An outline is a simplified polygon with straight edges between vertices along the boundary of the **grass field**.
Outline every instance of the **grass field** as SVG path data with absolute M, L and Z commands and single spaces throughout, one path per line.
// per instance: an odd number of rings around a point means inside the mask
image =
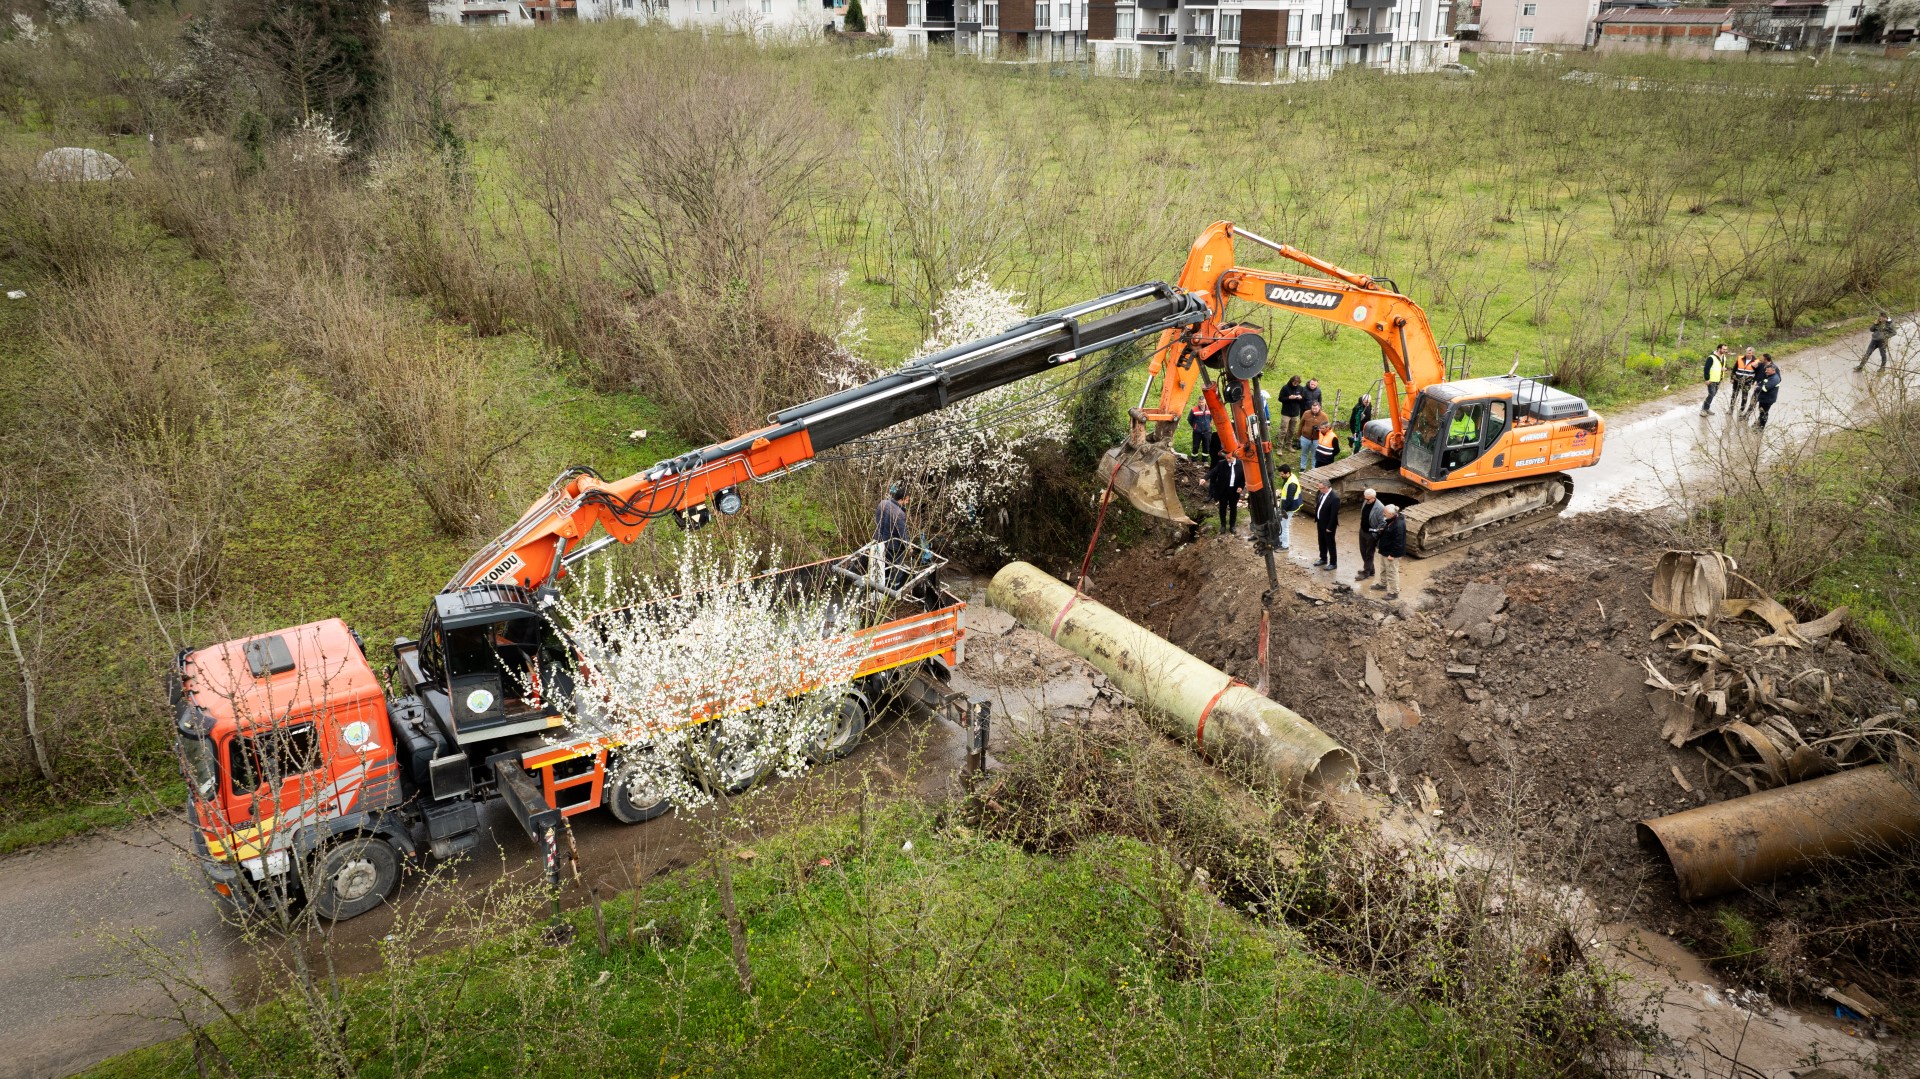
M 723 434 L 826 387 L 833 343 L 882 368 L 916 351 L 940 297 L 982 273 L 1035 312 L 1176 271 L 1193 234 L 1220 217 L 1394 283 L 1429 309 L 1440 341 L 1470 341 L 1476 371 L 1547 371 L 1607 408 L 1658 393 L 1715 341 L 1770 345 L 1883 305 L 1911 308 L 1920 122 L 1904 69 L 1583 56 L 1579 68 L 1650 79 L 1638 88 L 1564 78 L 1568 65 L 1488 63 L 1473 80 L 1349 72 L 1327 81 L 1266 88 L 1101 79 L 1054 67 L 860 59 L 832 48 L 765 47 L 629 27 L 575 26 L 534 34 L 395 29 L 389 40 L 390 98 L 362 152 L 322 166 L 286 123 L 184 97 L 161 74 L 197 59 L 171 17 L 0 43 L 0 154 L 6 158 L 0 277 L 30 298 L 0 305 L 0 370 L 20 392 L 3 401 L 5 466 L 73 530 L 47 606 L 38 681 L 52 776 L 37 771 L 13 694 L 0 707 L 8 749 L 0 775 L 8 827 L 173 782 L 160 685 L 173 648 L 338 614 L 376 643 L 410 632 L 424 602 L 479 543 L 570 463 L 617 475 Z M 756 543 L 804 557 L 860 538 L 885 479 L 915 466 L 910 454 L 860 468 L 825 466 L 756 493 L 743 525 Z M 1274 374 L 1314 374 L 1344 405 L 1378 377 L 1378 354 L 1353 332 L 1251 310 L 1274 344 Z M 136 176 L 103 193 L 30 182 L 34 154 L 64 144 L 101 146 L 125 157 Z M 916 523 L 957 549 L 1005 550 L 970 521 L 936 516 Z M 1808 88 L 1841 81 L 1891 84 L 1869 100 L 1815 100 Z M 152 294 L 126 310 L 98 303 L 108 280 L 150 282 Z M 1015 509 L 1079 503 L 1078 490 L 1017 493 Z M 97 306 L 123 321 L 68 325 Z
M 1513 1044 L 1478 1033 L 1442 1008 L 1388 997 L 1316 960 L 1292 932 L 1260 927 L 1198 890 L 1165 891 L 1164 866 L 1135 840 L 1102 838 L 1063 858 L 1032 855 L 904 806 L 873 814 L 864 846 L 858 820 L 842 817 L 760 843 L 736 872 L 736 893 L 747 923 L 756 992 L 741 993 L 710 885 L 699 868 L 668 875 L 604 905 L 609 953 L 597 953 L 593 920 L 583 911 L 571 917 L 576 943 L 555 947 L 534 926 L 475 914 L 473 931 L 440 937 L 435 954 L 412 957 L 407 916 L 394 930 L 388 973 L 348 982 L 338 1013 L 347 1074 L 840 1076 L 860 1074 L 1097 1075 L 1286 1075 L 1338 1077 L 1545 1073 Z M 298 1003 L 266 1006 L 206 1028 L 199 1060 L 220 1060 L 227 1074 L 291 1074 L 322 1066 Z M 106 1078 L 191 1074 L 197 1057 L 186 1039 L 118 1057 L 89 1074 Z M 1192 940 L 1169 946 L 1154 895 L 1181 906 Z

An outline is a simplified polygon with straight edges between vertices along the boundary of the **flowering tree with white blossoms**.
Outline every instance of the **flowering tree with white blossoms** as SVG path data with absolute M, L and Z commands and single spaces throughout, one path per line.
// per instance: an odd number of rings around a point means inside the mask
M 865 711 L 849 712 L 845 693 L 861 663 L 865 639 L 856 635 L 848 606 L 826 593 L 804 591 L 789 575 L 759 572 L 760 561 L 742 542 L 724 553 L 708 542 L 689 536 L 673 574 L 661 579 L 620 577 L 610 568 L 584 573 L 546 613 L 570 647 L 574 683 L 562 707 L 571 713 L 576 729 L 601 735 L 620 747 L 609 762 L 607 805 L 623 821 L 638 822 L 671 810 L 721 805 L 771 772 L 786 776 L 850 750 L 864 725 Z M 733 899 L 730 845 L 723 813 L 701 818 L 741 989 L 753 992 L 745 929 Z
M 696 808 L 743 789 L 765 774 L 793 775 L 827 752 L 838 714 L 835 706 L 862 662 L 860 640 L 829 595 L 804 593 L 786 576 L 758 572 L 759 559 L 742 543 L 724 552 L 696 537 L 688 540 L 671 577 L 650 580 L 616 575 L 610 568 L 588 573 L 547 612 L 570 647 L 575 669 L 569 704 L 576 726 L 628 748 L 619 754 L 617 779 L 647 807 Z
M 973 397 L 879 434 L 874 441 L 887 449 L 868 467 L 889 477 L 932 483 L 936 489 L 915 492 L 935 518 L 981 523 L 1016 494 L 1028 474 L 1027 454 L 1044 446 L 1062 446 L 1070 435 L 1070 395 L 1059 393 L 1060 383 L 1073 380 L 1077 371 L 1069 367 L 1055 374 L 1022 380 Z M 975 274 L 962 285 L 947 292 L 934 312 L 933 331 L 915 354 L 915 359 L 1001 332 L 1027 319 L 1011 292 L 995 287 L 984 274 Z M 855 358 L 843 344 L 844 385 L 854 385 L 879 373 Z

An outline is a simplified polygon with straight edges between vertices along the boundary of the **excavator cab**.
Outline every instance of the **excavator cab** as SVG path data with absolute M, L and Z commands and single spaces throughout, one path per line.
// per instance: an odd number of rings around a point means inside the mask
M 1500 398 L 1452 398 L 1430 390 L 1418 396 L 1401 460 L 1402 467 L 1425 479 L 1442 480 L 1455 471 L 1473 464 L 1504 435 L 1511 422 L 1511 402 Z

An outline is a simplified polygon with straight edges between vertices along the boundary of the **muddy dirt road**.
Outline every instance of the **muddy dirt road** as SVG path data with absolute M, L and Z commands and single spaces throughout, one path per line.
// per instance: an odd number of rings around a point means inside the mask
M 152 1017 L 167 1012 L 158 988 L 118 970 L 120 951 L 108 940 L 140 933 L 171 954 L 191 957 L 206 985 L 244 996 L 252 966 L 233 954 L 233 940 L 179 856 L 184 829 L 164 824 L 126 828 L 0 859 L 0 943 L 10 960 L 0 967 L 0 1079 L 66 1075 L 122 1051 L 170 1036 L 173 1027 Z M 1605 463 L 1579 474 L 1573 510 L 1659 506 L 1703 440 L 1754 437 L 1721 410 L 1710 418 L 1697 414 L 1702 391 L 1696 383 L 1658 402 L 1610 417 Z M 1850 372 L 1866 341 L 1862 332 L 1784 360 L 1785 384 L 1767 439 L 1803 438 L 1816 418 L 1847 413 L 1871 382 Z M 621 882 L 620 866 L 656 867 L 690 857 L 685 827 L 670 820 L 628 829 L 597 813 L 575 819 L 583 864 L 592 878 Z M 894 721 L 837 770 L 873 767 L 903 771 L 911 757 L 927 755 L 929 775 L 951 775 L 960 753 L 957 733 L 930 723 Z M 377 911 L 339 928 L 349 945 L 376 941 L 385 932 L 390 916 Z M 491 822 L 510 865 L 531 856 L 531 846 L 508 818 Z M 1051 687 L 1043 706 L 1083 704 L 1095 697 L 1097 686 L 1077 683 Z M 1408 565 L 1405 587 L 1414 593 L 1452 557 Z M 1303 569 L 1313 559 L 1311 527 L 1296 527 L 1291 559 Z M 1018 708 L 1029 691 L 1002 685 L 993 690 L 1003 711 Z M 1349 582 L 1359 566 L 1357 551 L 1343 549 L 1338 577 Z M 474 879 L 497 873 L 499 862 L 485 857 L 466 871 Z M 1910 326 L 1895 357 L 1920 355 Z M 1353 544 L 1351 526 L 1341 528 L 1343 545 Z M 1159 627 L 1158 610 L 1143 619 Z

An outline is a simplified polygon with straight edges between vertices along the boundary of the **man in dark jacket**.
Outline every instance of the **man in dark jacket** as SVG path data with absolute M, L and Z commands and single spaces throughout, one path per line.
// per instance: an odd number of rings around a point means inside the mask
M 1208 474 L 1208 495 L 1217 505 L 1221 535 L 1231 535 L 1237 522 L 1237 509 L 1245 487 L 1244 465 L 1238 458 L 1223 454 L 1216 459 Z
M 1212 419 L 1208 404 L 1203 398 L 1190 412 L 1188 418 L 1191 429 L 1191 449 L 1194 456 L 1198 456 L 1211 453 L 1212 427 Z
M 877 505 L 875 540 L 879 554 L 887 564 L 887 578 L 889 587 L 896 587 L 905 580 L 908 543 L 908 523 L 906 507 L 910 499 L 904 484 L 895 481 L 890 487 L 888 495 Z
M 1870 326 L 1870 340 L 1868 349 L 1860 362 L 1854 370 L 1862 372 L 1877 350 L 1880 358 L 1879 369 L 1884 370 L 1887 366 L 1889 345 L 1895 333 L 1894 325 L 1888 314 L 1883 309 L 1879 319 Z
M 1281 432 L 1283 444 L 1291 445 L 1297 434 L 1299 417 L 1306 407 L 1305 396 L 1306 392 L 1300 376 L 1296 375 L 1291 377 L 1279 393 L 1280 411 L 1282 419 Z
M 1380 581 L 1372 586 L 1374 590 L 1387 592 L 1389 599 L 1397 599 L 1399 595 L 1399 561 L 1406 553 L 1405 523 L 1396 506 L 1387 505 L 1382 512 L 1383 525 L 1378 540 L 1378 553 L 1382 560 Z
M 1331 570 L 1337 568 L 1337 525 L 1341 502 L 1339 495 L 1330 483 L 1321 488 L 1316 504 L 1315 514 L 1320 557 L 1312 566 Z
M 1375 557 L 1377 540 L 1383 524 L 1383 514 L 1384 504 L 1379 501 L 1375 489 L 1369 488 L 1364 491 L 1359 517 L 1359 543 L 1363 569 L 1355 578 L 1356 582 L 1372 578 L 1375 574 Z
M 1770 410 L 1777 401 L 1781 379 L 1781 373 L 1769 354 L 1763 354 L 1756 375 L 1756 382 L 1754 400 L 1758 407 L 1758 414 L 1754 426 L 1762 429 L 1767 425 Z

